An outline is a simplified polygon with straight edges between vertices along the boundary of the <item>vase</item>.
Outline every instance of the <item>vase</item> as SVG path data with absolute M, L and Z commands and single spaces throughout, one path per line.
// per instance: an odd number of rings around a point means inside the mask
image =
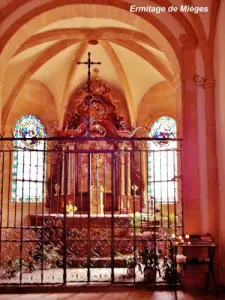
M 145 267 L 144 271 L 144 275 L 145 281 L 149 283 L 153 283 L 155 280 L 155 274 L 154 269 L 153 269 L 149 267 Z

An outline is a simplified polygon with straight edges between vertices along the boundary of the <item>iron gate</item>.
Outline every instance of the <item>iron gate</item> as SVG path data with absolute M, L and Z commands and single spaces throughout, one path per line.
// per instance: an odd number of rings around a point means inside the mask
M 21 144 L 16 146 L 14 139 L 2 140 L 1 157 L 1 224 L 0 257 L 1 276 L 0 284 L 33 285 L 106 282 L 113 283 L 148 283 L 153 284 L 170 283 L 170 252 L 168 239 L 172 234 L 179 235 L 183 234 L 182 211 L 181 140 L 173 139 L 127 138 L 86 138 L 62 139 L 35 139 L 35 148 L 33 139 L 21 140 Z

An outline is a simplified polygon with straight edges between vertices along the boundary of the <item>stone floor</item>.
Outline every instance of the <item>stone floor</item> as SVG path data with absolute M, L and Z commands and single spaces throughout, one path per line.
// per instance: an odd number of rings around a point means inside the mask
M 98 292 L 93 292 L 89 291 L 85 293 L 86 292 L 61 293 L 49 293 L 41 294 L 37 293 L 33 294 L 4 294 L 0 295 L 0 300 L 73 300 L 71 299 L 80 300 L 89 300 L 87 299 L 96 300 L 135 300 L 150 300 L 148 299 L 157 300 L 171 300 L 175 299 L 175 294 L 171 291 L 154 291 L 129 289 L 115 289 L 111 290 L 105 288 Z M 209 292 L 208 293 L 198 290 L 200 291 L 189 291 L 191 292 L 183 291 L 178 291 L 177 296 L 177 300 L 212 300 L 217 299 L 213 294 Z M 225 299 L 225 296 L 220 296 L 219 300 L 220 299 Z

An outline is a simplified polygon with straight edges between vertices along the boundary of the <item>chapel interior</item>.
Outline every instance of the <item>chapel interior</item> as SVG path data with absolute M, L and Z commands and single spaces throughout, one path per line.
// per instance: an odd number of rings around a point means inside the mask
M 207 272 L 206 284 L 211 286 L 213 296 L 225 287 L 225 188 L 224 182 L 225 168 L 225 141 L 223 131 L 225 123 L 224 85 L 225 75 L 224 34 L 225 0 L 154 0 L 150 1 L 108 0 L 66 0 L 62 1 L 52 0 L 1 0 L 0 5 L 0 85 L 1 105 L 0 124 L 1 128 L 0 175 L 0 290 L 6 286 L 14 287 L 76 284 L 138 284 L 147 283 L 153 286 L 177 287 L 174 282 L 192 281 L 194 276 L 201 277 L 202 288 Z M 208 7 L 208 12 L 196 13 L 179 11 L 171 13 L 129 12 L 132 4 L 144 6 L 148 5 L 165 7 L 187 5 Z M 189 274 L 185 264 L 190 255 L 192 264 L 199 262 L 207 264 L 208 268 L 193 269 Z M 201 246 L 213 245 L 213 251 L 208 253 L 204 247 L 189 247 L 192 243 L 191 236 L 203 241 Z M 172 248 L 186 261 L 177 261 Z

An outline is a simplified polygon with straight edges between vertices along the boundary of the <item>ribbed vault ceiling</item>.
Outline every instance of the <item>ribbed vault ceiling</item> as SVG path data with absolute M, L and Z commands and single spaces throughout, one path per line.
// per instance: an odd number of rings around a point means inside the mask
M 170 64 L 166 56 L 159 48 L 156 42 L 145 34 L 138 31 L 133 27 L 124 23 L 113 20 L 89 18 L 76 18 L 72 19 L 60 20 L 43 28 L 28 38 L 20 47 L 9 63 L 5 77 L 3 91 L 3 104 L 12 105 L 18 95 L 28 80 L 33 79 L 40 81 L 49 89 L 54 97 L 58 113 L 68 104 L 69 97 L 74 89 L 83 81 L 87 79 L 87 68 L 83 65 L 77 65 L 77 60 L 87 61 L 87 52 L 91 52 L 92 60 L 97 61 L 102 61 L 99 67 L 99 77 L 107 82 L 124 96 L 127 102 L 130 115 L 134 119 L 137 114 L 138 108 L 141 101 L 150 88 L 156 84 L 165 81 L 173 88 L 173 72 Z M 98 45 L 92 45 L 88 42 L 93 39 L 98 41 Z

